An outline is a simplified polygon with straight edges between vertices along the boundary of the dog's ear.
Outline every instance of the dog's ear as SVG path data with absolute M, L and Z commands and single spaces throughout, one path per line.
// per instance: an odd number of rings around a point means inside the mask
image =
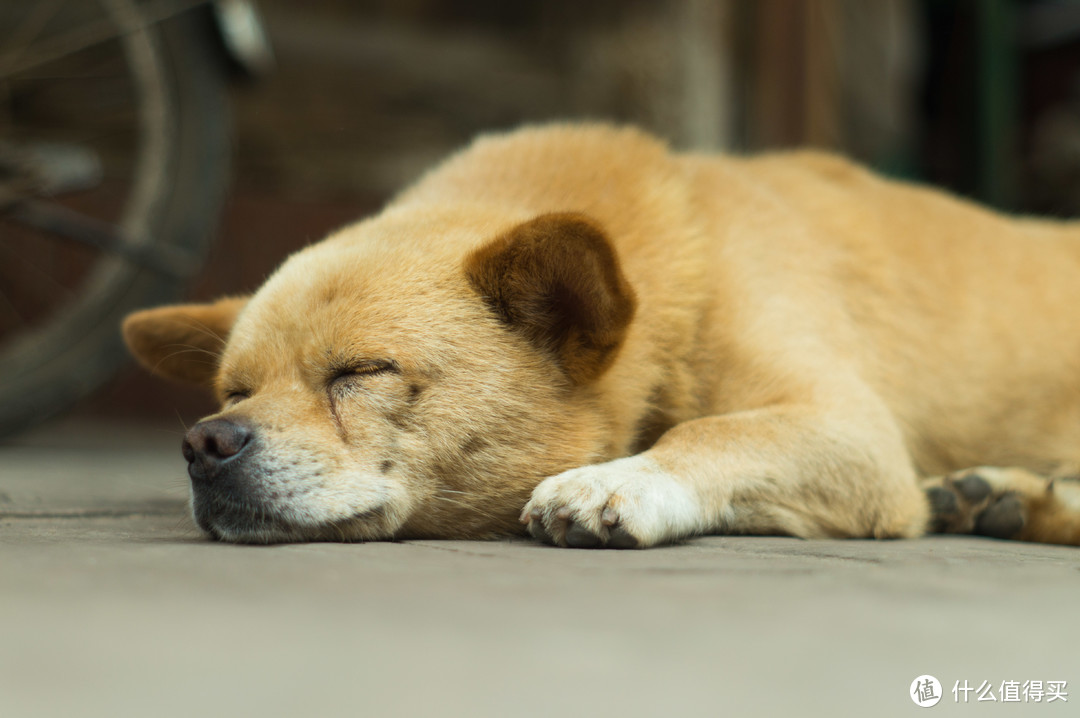
M 466 259 L 465 270 L 471 284 L 503 322 L 556 359 L 572 382 L 579 384 L 599 377 L 610 364 L 622 342 L 636 307 L 634 292 L 623 275 L 613 248 L 599 225 L 586 215 L 577 213 L 553 213 L 542 215 L 518 225 L 488 244 L 475 251 Z
M 122 324 L 123 335 L 129 349 L 138 361 L 154 374 L 179 381 L 211 386 L 217 370 L 222 350 L 237 316 L 247 301 L 247 297 L 229 297 L 207 304 L 173 305 L 138 311 L 128 316 Z

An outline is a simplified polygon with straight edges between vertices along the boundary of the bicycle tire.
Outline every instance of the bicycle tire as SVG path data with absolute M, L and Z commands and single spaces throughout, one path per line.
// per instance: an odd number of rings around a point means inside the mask
M 228 109 L 219 49 L 214 42 L 205 8 L 197 8 L 140 30 L 155 49 L 172 115 L 167 157 L 160 158 L 166 167 L 162 193 L 140 236 L 148 244 L 179 250 L 198 264 L 208 251 L 227 188 L 230 143 Z M 99 260 L 80 298 L 0 359 L 0 437 L 13 435 L 62 412 L 103 385 L 127 359 L 119 328 L 122 318 L 137 308 L 176 300 L 184 292 L 186 281 L 144 268 L 123 257 L 105 256 Z

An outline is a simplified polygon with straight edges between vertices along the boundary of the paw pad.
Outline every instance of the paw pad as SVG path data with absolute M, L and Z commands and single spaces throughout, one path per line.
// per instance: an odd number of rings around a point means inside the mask
M 956 493 L 946 488 L 939 486 L 934 486 L 926 490 L 926 494 L 929 500 L 936 531 L 940 532 L 946 529 L 946 519 L 959 515 L 960 509 L 960 503 Z
M 603 542 L 600 537 L 590 531 L 577 523 L 570 522 L 565 533 L 565 541 L 568 546 L 578 548 L 596 548 L 601 546 Z
M 936 533 L 974 534 L 1003 539 L 1011 539 L 1018 535 L 1024 527 L 1026 520 L 1024 505 L 1017 494 L 1011 491 L 995 490 L 991 482 L 976 472 L 967 471 L 938 479 L 936 485 L 926 486 L 925 491 L 931 510 L 931 530 Z
M 1014 537 L 1022 530 L 1025 524 L 1025 514 L 1023 506 L 1018 497 L 1012 493 L 1005 493 L 995 500 L 977 516 L 975 523 L 975 533 L 982 535 L 996 538 L 1007 539 Z
M 952 485 L 959 494 L 970 503 L 974 504 L 980 502 L 989 497 L 992 491 L 991 485 L 983 478 L 977 474 L 969 474 L 957 480 L 952 481 Z
M 609 537 L 606 545 L 608 548 L 621 549 L 633 549 L 638 548 L 639 544 L 638 539 L 621 527 L 615 526 L 609 530 Z

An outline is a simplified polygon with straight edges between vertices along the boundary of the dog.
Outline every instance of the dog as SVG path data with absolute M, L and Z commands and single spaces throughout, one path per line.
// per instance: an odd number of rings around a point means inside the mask
M 134 356 L 153 373 L 213 389 L 221 409 L 188 430 L 182 447 L 191 480 L 193 520 L 211 537 L 231 542 L 349 541 L 421 538 L 478 539 L 521 534 L 561 547 L 646 548 L 704 534 L 776 534 L 803 537 L 905 538 L 940 532 L 1080 545 L 1080 493 L 1069 478 L 1080 464 L 1080 225 L 1005 216 L 934 189 L 886 179 L 843 159 L 811 150 L 743 157 L 678 154 L 636 128 L 564 123 L 483 136 L 409 187 L 379 213 L 293 254 L 252 296 L 142 310 L 124 320 L 123 335 Z

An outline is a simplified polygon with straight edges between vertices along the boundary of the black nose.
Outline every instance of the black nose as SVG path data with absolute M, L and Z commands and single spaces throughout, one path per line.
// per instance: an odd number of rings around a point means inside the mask
M 234 420 L 222 419 L 215 419 L 198 423 L 188 431 L 182 445 L 182 452 L 189 465 L 189 473 L 192 479 L 202 479 L 211 478 L 220 471 L 222 466 L 227 462 L 238 457 L 251 442 L 254 433 L 251 427 Z

